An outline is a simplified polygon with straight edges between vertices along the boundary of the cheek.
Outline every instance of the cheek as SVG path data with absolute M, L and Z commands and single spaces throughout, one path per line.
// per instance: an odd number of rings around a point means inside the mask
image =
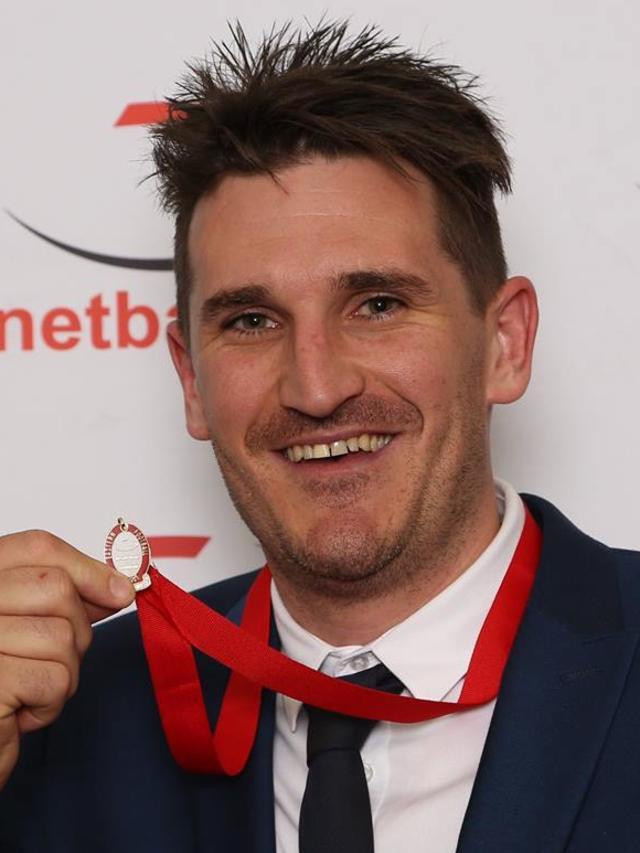
M 372 359 L 368 360 L 372 373 L 378 376 L 390 389 L 410 402 L 424 413 L 445 406 L 447 401 L 453 398 L 459 381 L 460 361 L 446 336 L 426 336 L 422 330 L 407 330 L 387 341 L 384 347 L 377 347 Z
M 249 426 L 259 417 L 265 406 L 268 382 L 261 368 L 260 358 L 248 359 L 233 352 L 211 354 L 203 359 L 198 370 L 198 383 L 207 422 L 214 440 L 225 445 L 241 444 Z

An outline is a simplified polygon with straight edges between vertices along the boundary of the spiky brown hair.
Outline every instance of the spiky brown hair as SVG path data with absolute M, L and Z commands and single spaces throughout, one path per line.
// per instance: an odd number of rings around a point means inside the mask
M 476 92 L 477 80 L 455 65 L 447 65 L 399 47 L 396 39 L 385 39 L 377 27 L 370 25 L 350 37 L 347 22 L 323 22 L 302 32 L 288 24 L 265 35 L 254 51 L 239 23 L 230 26 L 230 41 L 213 43 L 210 55 L 200 63 L 192 63 L 175 96 L 169 99 L 169 120 L 152 128 L 154 162 L 163 206 L 175 216 L 175 265 L 179 322 L 187 342 L 190 280 L 187 238 L 193 210 L 199 199 L 229 173 L 268 173 L 275 177 L 278 170 L 316 154 L 331 158 L 367 153 L 406 175 L 402 162 L 409 163 L 431 179 L 437 190 L 442 247 L 465 274 L 474 308 L 482 312 L 507 275 L 494 197 L 495 191 L 510 192 L 510 168 L 499 127 Z

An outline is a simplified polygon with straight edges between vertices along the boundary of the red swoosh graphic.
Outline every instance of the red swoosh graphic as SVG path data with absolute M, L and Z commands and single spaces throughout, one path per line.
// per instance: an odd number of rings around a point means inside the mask
M 167 102 L 139 102 L 127 105 L 116 121 L 114 126 L 124 126 L 154 124 L 163 122 L 167 120 L 169 108 Z
M 148 539 L 153 558 L 178 557 L 194 558 L 198 556 L 207 543 L 210 541 L 210 537 L 194 536 L 150 536 Z

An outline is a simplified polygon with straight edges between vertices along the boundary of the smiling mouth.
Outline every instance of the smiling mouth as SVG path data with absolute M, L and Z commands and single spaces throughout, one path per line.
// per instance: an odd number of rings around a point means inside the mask
M 389 444 L 392 440 L 393 436 L 389 434 L 372 434 L 364 433 L 359 435 L 328 443 L 296 445 L 291 445 L 282 451 L 289 461 L 297 463 L 312 460 L 328 459 L 360 452 L 371 453 L 377 452 Z

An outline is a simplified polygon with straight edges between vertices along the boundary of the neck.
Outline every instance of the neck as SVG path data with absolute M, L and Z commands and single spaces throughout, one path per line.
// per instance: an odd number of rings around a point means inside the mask
M 492 483 L 478 504 L 476 512 L 468 518 L 464 530 L 458 530 L 453 544 L 436 559 L 432 558 L 417 571 L 408 571 L 404 574 L 409 579 L 405 585 L 398 584 L 364 600 L 351 600 L 345 596 L 333 596 L 295 585 L 275 567 L 271 566 L 278 591 L 289 613 L 303 628 L 334 647 L 367 644 L 407 618 L 435 597 L 465 572 L 478 558 L 494 538 L 501 524 Z

